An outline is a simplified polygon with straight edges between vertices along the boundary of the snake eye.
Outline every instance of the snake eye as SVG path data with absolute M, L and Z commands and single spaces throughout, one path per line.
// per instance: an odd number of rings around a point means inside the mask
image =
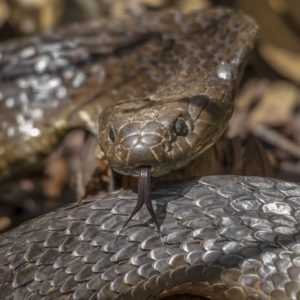
M 176 121 L 174 125 L 175 127 L 175 131 L 178 136 L 187 136 L 187 135 L 189 131 L 188 125 L 187 124 L 183 118 L 182 117 L 178 117 L 178 119 Z
M 116 138 L 116 136 L 114 128 L 110 125 L 109 124 L 108 131 L 108 136 L 111 142 L 115 142 Z

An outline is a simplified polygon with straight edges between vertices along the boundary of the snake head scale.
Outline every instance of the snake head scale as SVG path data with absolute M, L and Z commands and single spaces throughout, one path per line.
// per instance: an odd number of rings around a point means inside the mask
M 144 99 L 120 103 L 105 109 L 98 119 L 99 141 L 100 145 L 112 167 L 118 173 L 135 176 L 139 176 L 141 167 L 148 167 L 151 175 L 157 177 L 184 166 L 193 160 L 214 143 L 222 134 L 232 113 L 233 107 L 229 98 L 225 100 L 213 99 L 206 95 L 199 94 L 191 97 L 172 97 L 159 101 Z

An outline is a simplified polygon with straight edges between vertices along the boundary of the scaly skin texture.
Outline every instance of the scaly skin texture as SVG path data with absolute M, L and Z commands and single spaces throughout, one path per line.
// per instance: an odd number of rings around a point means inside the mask
M 202 296 L 217 300 L 222 299 L 256 300 L 279 299 L 299 299 L 300 274 L 299 233 L 299 214 L 300 184 L 258 177 L 218 176 L 211 176 L 171 182 L 162 182 L 154 185 L 151 196 L 154 200 L 156 213 L 161 224 L 164 246 L 146 209 L 142 208 L 116 242 L 116 237 L 136 202 L 136 190 L 129 189 L 95 197 L 80 204 L 73 204 L 28 222 L 0 237 L 0 299 L 97 299 L 103 300 L 122 299 L 134 299 L 138 300 L 161 299 L 169 295 L 183 293 Z
M 220 135 L 232 113 L 234 97 L 243 68 L 249 57 L 257 32 L 257 27 L 252 19 L 238 12 L 223 7 L 185 15 L 175 11 L 167 11 L 130 20 L 108 20 L 74 25 L 33 38 L 12 40 L 0 46 L 0 180 L 22 172 L 35 165 L 58 144 L 64 135 L 73 128 L 84 128 L 96 134 L 95 120 L 103 109 L 120 101 L 125 101 L 125 107 L 137 107 L 144 103 L 149 109 L 148 115 L 144 110 L 134 112 L 137 128 L 129 124 L 131 137 L 139 131 L 152 134 L 140 139 L 143 143 L 143 151 L 138 150 L 133 137 L 129 139 L 127 129 L 119 125 L 130 122 L 122 104 L 121 112 L 117 113 L 116 107 L 112 108 L 118 120 L 115 126 L 117 137 L 123 139 L 119 153 L 111 150 L 117 148 L 108 144 L 104 145 L 111 114 L 107 112 L 105 119 L 100 118 L 100 143 L 113 167 L 120 172 L 125 172 L 124 162 L 128 165 L 126 173 L 135 173 L 130 165 L 139 163 L 137 154 L 141 154 L 157 167 L 151 173 L 157 175 L 165 173 L 171 168 L 178 168 L 193 159 L 214 142 Z M 173 123 L 181 115 L 188 127 L 188 136 L 174 136 Z M 155 130 L 164 125 L 162 135 Z M 188 151 L 188 155 L 182 158 L 182 151 Z M 129 102 L 133 99 L 146 99 L 139 101 Z M 117 162 L 113 160 L 112 156 L 117 157 Z M 146 125 L 152 122 L 155 126 Z

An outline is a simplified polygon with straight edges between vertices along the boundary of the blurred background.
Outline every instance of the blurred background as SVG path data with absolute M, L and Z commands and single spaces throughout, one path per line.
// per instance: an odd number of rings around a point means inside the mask
M 154 11 L 169 7 L 176 7 L 181 10 L 187 12 L 217 5 L 235 7 L 254 17 L 260 26 L 260 36 L 253 55 L 244 75 L 236 103 L 236 109 L 226 134 L 230 142 L 226 139 L 220 142 L 214 154 L 208 153 L 193 169 L 197 167 L 197 171 L 188 168 L 177 176 L 213 174 L 253 174 L 270 176 L 292 181 L 300 181 L 300 4 L 300 0 L 127 0 L 0 0 L 0 42 L 13 38 L 35 35 L 74 22 L 85 22 L 106 17 L 121 18 L 127 15 L 138 16 L 149 10 Z M 105 160 L 90 159 L 88 170 L 82 171 L 82 154 L 92 157 L 95 146 L 95 139 L 82 130 L 76 130 L 68 135 L 57 150 L 43 162 L 42 167 L 29 174 L 0 183 L 0 232 L 6 231 L 29 219 L 74 201 L 84 195 L 87 185 L 91 194 L 105 192 L 110 187 L 112 175 Z M 135 183 L 127 178 L 119 178 L 118 187 Z M 94 179 L 90 182 L 82 179 L 85 171 L 90 175 L 94 173 Z M 234 166 L 230 171 L 224 166 L 230 159 Z M 265 170 L 262 174 L 254 168 L 263 166 Z M 91 166 L 98 165 L 95 172 Z M 267 157 L 268 165 L 264 165 Z

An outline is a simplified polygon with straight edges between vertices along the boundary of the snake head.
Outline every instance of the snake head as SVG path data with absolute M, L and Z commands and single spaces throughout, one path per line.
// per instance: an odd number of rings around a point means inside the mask
M 232 113 L 233 106 L 231 98 L 226 100 L 226 95 L 222 94 L 220 99 L 209 96 L 205 94 L 197 94 L 191 97 L 185 97 L 173 96 L 157 101 L 148 98 L 123 102 L 107 108 L 101 113 L 98 119 L 98 140 L 102 150 L 115 171 L 126 175 L 139 176 L 139 169 L 146 166 L 151 168 L 151 176 L 160 176 L 185 165 L 192 161 L 213 144 L 223 132 Z

